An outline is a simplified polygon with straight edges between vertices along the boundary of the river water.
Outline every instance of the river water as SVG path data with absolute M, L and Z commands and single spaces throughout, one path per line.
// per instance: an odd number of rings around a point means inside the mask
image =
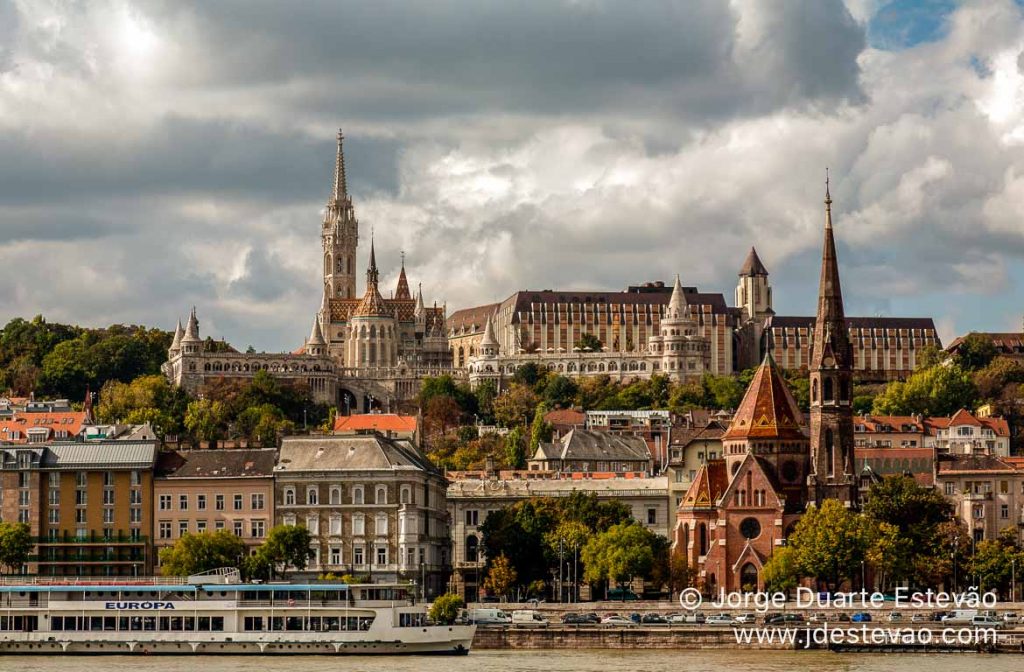
M 1018 672 L 1024 668 L 1024 658 L 1016 655 L 992 655 L 957 653 L 943 654 L 838 654 L 826 652 L 805 652 L 693 650 L 628 651 L 614 650 L 531 651 L 476 651 L 464 657 L 312 657 L 298 656 L 276 657 L 159 657 L 145 658 L 137 656 L 89 657 L 0 657 L 0 671 L 9 672 L 198 672 L 319 672 L 693 672 L 733 672 L 750 670 L 769 672 L 959 672 L 965 669 L 981 669 L 987 672 Z

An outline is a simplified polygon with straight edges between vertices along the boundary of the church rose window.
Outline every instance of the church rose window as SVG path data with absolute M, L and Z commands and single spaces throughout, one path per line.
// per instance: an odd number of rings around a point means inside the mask
M 754 518 L 746 518 L 741 523 L 739 528 L 742 535 L 747 539 L 755 539 L 761 534 L 761 524 Z

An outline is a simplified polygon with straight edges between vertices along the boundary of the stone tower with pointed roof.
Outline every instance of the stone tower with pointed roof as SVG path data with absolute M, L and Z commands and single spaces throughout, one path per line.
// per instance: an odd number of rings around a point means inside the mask
M 444 306 L 425 306 L 422 289 L 412 297 L 403 256 L 395 289 L 384 296 L 372 236 L 365 291 L 357 294 L 356 273 L 359 229 L 347 183 L 343 136 L 339 130 L 334 172 L 321 230 L 323 259 L 321 292 L 312 330 L 300 347 L 285 353 L 239 352 L 224 342 L 208 349 L 199 338 L 199 328 L 194 309 L 185 327 L 178 326 L 162 371 L 175 384 L 196 395 L 215 378 L 249 379 L 262 370 L 279 379 L 305 386 L 317 402 L 337 406 L 342 413 L 363 412 L 378 409 L 411 410 L 424 377 L 441 375 L 451 370 L 452 355 L 448 347 Z
M 738 312 L 737 345 L 737 360 L 741 369 L 755 366 L 765 349 L 764 332 L 766 321 L 775 314 L 772 305 L 772 290 L 768 280 L 768 273 L 755 248 L 751 248 L 738 274 L 739 279 L 735 292 L 735 304 Z
M 824 238 L 817 310 L 810 363 L 810 439 L 811 473 L 808 481 L 814 501 L 819 504 L 826 499 L 837 499 L 852 507 L 857 504 L 857 481 L 855 477 L 854 437 L 852 415 L 852 382 L 853 354 L 845 318 L 831 214 L 831 199 L 826 178 Z
M 684 289 L 677 274 L 675 279 L 671 296 L 659 325 L 659 332 L 648 340 L 648 349 L 653 356 L 660 356 L 660 361 L 651 363 L 658 372 L 677 382 L 699 378 L 711 371 L 711 345 L 709 339 L 700 336 L 697 321 L 691 311 Z
M 343 144 L 344 136 L 339 128 L 337 136 L 336 162 L 332 183 L 331 194 L 326 205 L 321 234 L 323 250 L 324 276 L 325 291 L 330 298 L 356 298 L 356 252 L 358 244 L 358 222 L 355 216 L 351 198 L 348 192 Z

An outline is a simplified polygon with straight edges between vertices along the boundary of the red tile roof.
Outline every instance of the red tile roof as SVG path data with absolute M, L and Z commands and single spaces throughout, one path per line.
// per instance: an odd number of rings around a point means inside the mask
M 356 414 L 358 415 L 340 416 L 336 417 L 334 427 L 335 432 L 374 430 L 382 432 L 415 432 L 417 427 L 417 418 L 413 416 L 406 416 L 394 414 Z
M 49 430 L 47 438 L 69 438 L 78 435 L 86 421 L 87 415 L 86 411 L 56 411 L 52 412 L 27 412 L 17 413 L 11 417 L 0 419 L 0 442 L 23 442 L 27 440 L 27 432 L 31 429 L 44 428 Z
M 691 485 L 684 496 L 680 508 L 700 508 L 714 506 L 718 498 L 728 488 L 728 478 L 725 461 L 721 459 L 710 460 L 700 467 Z
M 746 439 L 750 438 L 765 439 L 801 440 L 807 439 L 800 427 L 801 416 L 793 396 L 772 359 L 768 356 L 756 372 L 746 392 L 728 429 L 722 437 L 723 440 Z
M 583 412 L 571 409 L 561 409 L 548 412 L 543 418 L 552 425 L 570 427 L 578 426 L 582 427 L 585 423 L 586 416 Z

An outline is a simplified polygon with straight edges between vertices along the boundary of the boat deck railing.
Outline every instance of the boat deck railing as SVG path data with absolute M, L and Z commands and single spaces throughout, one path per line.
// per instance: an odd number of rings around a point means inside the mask
M 116 585 L 135 586 L 172 586 L 187 585 L 189 580 L 185 577 L 166 576 L 144 577 L 84 577 L 36 576 L 24 575 L 22 576 L 0 576 L 0 586 L 16 586 L 20 585 L 33 586 L 112 586 Z

